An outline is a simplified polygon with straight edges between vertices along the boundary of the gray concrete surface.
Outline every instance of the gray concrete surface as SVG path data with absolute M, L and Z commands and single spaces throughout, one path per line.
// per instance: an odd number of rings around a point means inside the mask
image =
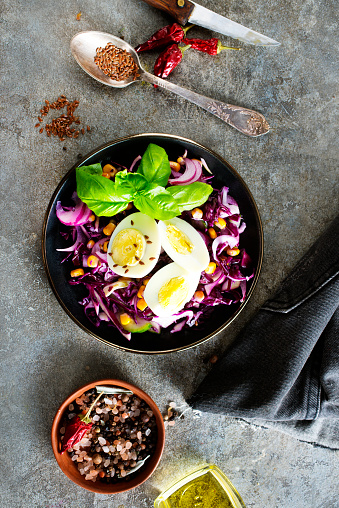
M 336 93 L 335 3 L 328 0 L 275 0 L 199 1 L 204 5 L 283 42 L 278 49 L 243 47 L 242 52 L 224 52 L 214 58 L 189 50 L 182 64 L 173 74 L 170 80 L 203 94 L 262 111 L 273 128 L 270 134 L 260 139 L 248 139 L 209 114 L 175 96 L 142 83 L 116 92 L 93 81 L 77 66 L 69 51 L 69 40 L 79 30 L 96 29 L 122 36 L 134 46 L 170 20 L 140 0 L 2 1 L 0 18 L 1 44 L 0 138 L 1 142 L 1 344 L 2 373 L 1 384 L 1 507 L 88 508 L 149 508 L 160 491 L 191 468 L 208 462 L 217 464 L 235 484 L 249 508 L 309 508 L 338 506 L 338 452 L 298 441 L 278 431 L 261 428 L 221 416 L 204 416 L 199 420 L 187 418 L 168 430 L 164 455 L 157 471 L 145 484 L 130 493 L 106 497 L 86 492 L 70 482 L 58 467 L 51 450 L 49 434 L 54 413 L 65 397 L 78 386 L 95 378 L 110 376 L 129 380 L 150 393 L 163 410 L 170 399 L 181 403 L 195 388 L 205 368 L 204 359 L 223 350 L 338 212 Z M 259 206 L 265 234 L 264 268 L 254 295 L 238 322 L 207 343 L 189 351 L 163 356 L 136 356 L 103 346 L 78 328 L 60 307 L 48 284 L 41 258 L 41 236 L 44 214 L 56 185 L 78 158 L 107 141 L 140 132 L 158 132 L 182 135 L 208 146 L 229 160 L 247 182 Z M 80 101 L 78 112 L 83 122 L 92 126 L 92 133 L 64 143 L 39 134 L 34 127 L 38 113 L 45 99 L 54 100 L 61 94 Z M 151 71 L 155 55 L 144 55 L 141 62 Z M 214 34 L 196 27 L 191 35 L 207 37 Z M 230 38 L 222 37 L 223 42 L 236 45 Z

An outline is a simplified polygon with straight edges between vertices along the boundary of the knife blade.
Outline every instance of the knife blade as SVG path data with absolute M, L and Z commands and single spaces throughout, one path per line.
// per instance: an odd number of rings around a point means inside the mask
M 240 41 L 254 45 L 263 46 L 278 46 L 280 43 L 271 38 L 265 36 L 214 12 L 196 3 L 189 0 L 143 0 L 148 4 L 164 11 L 172 16 L 183 26 L 189 23 L 201 26 L 234 38 Z

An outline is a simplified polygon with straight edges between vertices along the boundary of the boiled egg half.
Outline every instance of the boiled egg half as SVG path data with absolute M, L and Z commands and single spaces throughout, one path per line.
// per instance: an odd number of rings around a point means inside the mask
M 145 289 L 143 297 L 148 306 L 156 316 L 163 317 L 168 317 L 180 311 L 188 301 L 190 301 L 194 294 L 198 285 L 200 278 L 200 272 L 189 272 L 174 262 L 165 266 L 156 272 L 150 279 Z
M 161 245 L 159 231 L 156 223 L 153 218 L 140 212 L 136 212 L 126 217 L 118 224 L 111 237 L 108 245 L 107 258 L 109 267 L 117 274 L 133 278 L 140 278 L 145 276 L 153 269 L 157 262 L 160 254 Z
M 196 229 L 185 221 L 177 217 L 172 219 L 158 222 L 162 247 L 173 261 L 188 271 L 197 272 L 201 272 L 205 270 L 210 261 L 208 250 L 204 241 Z

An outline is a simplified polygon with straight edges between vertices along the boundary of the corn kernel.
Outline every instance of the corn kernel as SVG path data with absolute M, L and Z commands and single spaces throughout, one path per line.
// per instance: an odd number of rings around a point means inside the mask
M 147 307 L 147 304 L 145 300 L 143 299 L 145 298 L 140 298 L 137 303 L 137 308 L 142 311 Z
M 108 179 L 110 179 L 110 173 L 102 173 L 102 176 Z
M 102 245 L 101 243 L 101 247 L 103 252 L 107 252 L 108 250 L 108 246 L 109 242 L 107 241 L 105 241 Z
M 94 247 L 95 241 L 92 239 L 87 242 L 87 247 L 88 249 L 92 249 L 93 245 Z
M 107 174 L 112 172 L 115 169 L 113 165 L 109 164 L 106 164 L 102 169 L 103 173 L 107 173 Z
M 143 280 L 143 284 L 145 287 L 148 283 L 150 279 L 151 278 L 144 278 Z
M 204 299 L 205 295 L 204 295 L 203 291 L 198 290 L 198 292 L 197 290 L 194 294 L 195 301 L 196 299 L 199 303 L 200 302 Z
M 213 274 L 215 271 L 217 266 L 215 262 L 210 262 L 205 270 L 206 273 L 209 274 Z
M 181 168 L 181 167 L 180 163 L 172 161 L 170 161 L 170 165 L 171 169 L 177 172 L 179 172 Z
M 84 275 L 84 270 L 82 268 L 78 268 L 73 270 L 70 272 L 71 277 L 78 277 Z
M 110 236 L 115 229 L 116 228 L 116 224 L 112 223 L 114 222 L 109 222 L 103 229 L 103 231 L 104 235 L 109 236 Z
M 224 229 L 226 226 L 226 222 L 223 218 L 219 217 L 215 223 L 214 222 L 215 226 L 216 226 L 220 229 Z
M 180 165 L 184 163 L 184 158 L 183 157 L 179 157 L 177 160 L 177 163 L 181 164 Z
M 197 219 L 201 219 L 203 217 L 203 213 L 201 209 L 197 208 L 196 208 L 192 210 L 191 214 L 193 218 Z
M 91 214 L 88 219 L 88 221 L 92 222 L 95 221 L 95 215 L 93 214 Z
M 99 259 L 94 255 L 90 255 L 87 260 L 87 265 L 88 267 L 93 268 L 97 267 L 99 263 Z
M 232 248 L 234 249 L 228 248 L 226 251 L 226 253 L 230 256 L 237 256 L 240 252 L 241 251 L 237 248 Z
M 209 228 L 208 231 L 208 233 L 211 239 L 215 239 L 217 237 L 217 233 L 216 232 L 213 228 Z
M 143 298 L 144 290 L 145 290 L 145 286 L 143 285 L 141 285 L 138 291 L 137 296 L 139 298 Z
M 123 326 L 126 325 L 128 325 L 132 320 L 130 316 L 128 314 L 124 313 L 120 315 L 120 321 Z

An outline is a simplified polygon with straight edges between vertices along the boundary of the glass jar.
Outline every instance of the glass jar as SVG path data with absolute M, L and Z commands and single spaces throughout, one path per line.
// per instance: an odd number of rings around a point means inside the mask
M 194 470 L 178 481 L 173 484 L 158 496 L 154 503 L 154 508 L 246 508 L 240 496 L 230 481 L 218 467 L 210 464 Z

